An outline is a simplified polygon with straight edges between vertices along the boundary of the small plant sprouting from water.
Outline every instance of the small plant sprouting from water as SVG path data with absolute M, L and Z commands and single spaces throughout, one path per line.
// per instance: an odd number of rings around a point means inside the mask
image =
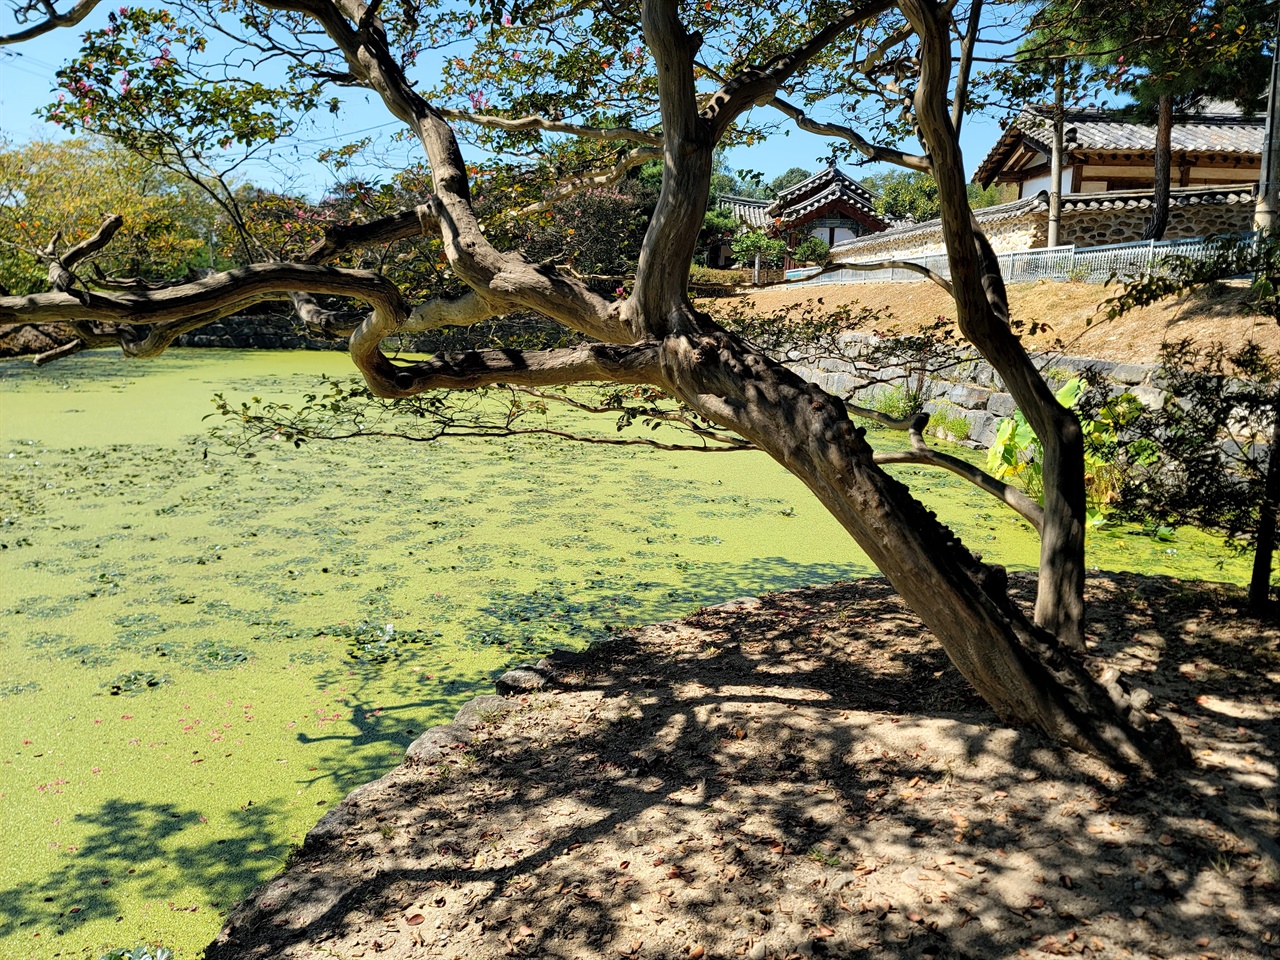
M 173 952 L 165 947 L 157 945 L 138 945 L 138 946 L 114 949 L 101 956 L 98 960 L 171 960 L 174 956 Z

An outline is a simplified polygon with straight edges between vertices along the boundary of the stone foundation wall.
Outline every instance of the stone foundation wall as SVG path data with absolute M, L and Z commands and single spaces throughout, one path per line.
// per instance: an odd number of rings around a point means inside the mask
M 940 224 L 929 223 L 914 231 L 900 235 L 861 237 L 855 247 L 839 250 L 833 255 L 833 260 L 846 262 L 893 258 L 904 259 L 940 254 L 944 252 Z M 983 225 L 995 252 L 999 253 L 1045 246 L 1047 236 L 1047 225 L 1028 217 Z
M 1150 209 L 1119 210 L 1073 211 L 1063 216 L 1061 243 L 1087 247 L 1140 241 L 1151 218 Z M 1173 207 L 1170 212 L 1164 240 L 1191 239 L 1252 230 L 1254 209 L 1246 204 L 1206 204 Z
M 212 347 L 250 349 L 346 350 L 346 340 L 328 342 L 312 340 L 303 334 L 295 317 L 278 314 L 258 314 L 249 316 L 241 315 L 207 325 L 177 338 L 173 345 L 183 347 Z

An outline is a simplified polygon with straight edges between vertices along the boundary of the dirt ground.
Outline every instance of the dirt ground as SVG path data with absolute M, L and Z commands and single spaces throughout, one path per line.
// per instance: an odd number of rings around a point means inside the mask
M 1037 735 L 1002 727 L 884 581 L 873 579 L 746 599 L 626 634 L 586 654 L 559 656 L 544 668 L 549 687 L 478 699 L 453 724 L 428 733 L 404 765 L 354 793 L 323 820 L 285 872 L 241 905 L 208 953 L 210 960 L 237 958 L 751 958 L 994 958 L 1019 956 L 1280 958 L 1276 769 L 1280 732 L 1280 630 L 1242 616 L 1239 589 L 1128 575 L 1100 575 L 1090 581 L 1090 650 L 1148 689 L 1194 750 L 1196 769 L 1152 783 L 1129 782 L 1084 757 L 1055 750 Z M 1032 581 L 1015 577 L 1014 590 L 1026 600 Z
M 1043 281 L 1011 285 L 1008 290 L 1012 322 L 1022 321 L 1024 332 L 1034 323 L 1045 327 L 1035 334 L 1024 333 L 1023 340 L 1030 349 L 1061 352 L 1070 355 L 1130 362 L 1156 362 L 1161 343 L 1186 337 L 1201 343 L 1222 342 L 1234 347 L 1252 339 L 1274 354 L 1280 354 L 1280 326 L 1264 317 L 1243 312 L 1244 285 L 1226 285 L 1211 297 L 1194 295 L 1170 299 L 1110 321 L 1098 305 L 1116 291 L 1096 284 Z M 762 310 L 773 310 L 819 298 L 830 308 L 854 302 L 873 308 L 887 308 L 904 333 L 943 315 L 954 319 L 954 305 L 945 292 L 928 281 L 885 284 L 847 284 L 816 287 L 776 287 L 743 294 Z

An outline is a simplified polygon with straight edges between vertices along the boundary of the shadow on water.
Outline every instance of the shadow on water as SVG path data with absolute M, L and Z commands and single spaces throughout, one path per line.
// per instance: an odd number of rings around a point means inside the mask
M 214 840 L 202 838 L 212 833 L 199 812 L 176 803 L 112 800 L 75 815 L 76 822 L 87 830 L 77 847 L 65 851 L 61 868 L 0 891 L 0 937 L 13 946 L 26 942 L 31 947 L 30 956 L 39 956 L 52 947 L 49 942 L 74 933 L 79 926 L 96 921 L 121 921 L 123 911 L 144 902 L 144 908 L 158 914 L 170 912 L 218 912 L 233 905 L 224 899 L 228 891 L 245 892 L 284 863 L 275 851 L 288 847 L 272 811 L 256 806 L 232 812 Z M 172 902 L 174 888 L 201 890 L 198 902 Z M 37 940 L 24 930 L 38 927 Z

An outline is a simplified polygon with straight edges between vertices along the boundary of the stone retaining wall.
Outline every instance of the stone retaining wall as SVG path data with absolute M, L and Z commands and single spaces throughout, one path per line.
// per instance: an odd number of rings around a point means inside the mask
M 985 448 L 994 440 L 999 420 L 1011 415 L 1017 407 L 995 370 L 971 348 L 958 349 L 956 362 L 938 375 L 924 377 L 921 388 L 925 411 L 963 418 L 969 424 L 967 437 L 955 438 L 972 447 Z M 813 366 L 791 365 L 797 373 L 836 395 L 847 396 L 861 406 L 875 406 L 878 396 L 908 383 L 914 388 L 917 366 L 905 357 L 890 357 L 889 361 L 872 364 L 856 359 L 874 347 L 876 339 L 868 334 L 852 333 L 844 335 L 851 360 L 824 360 Z M 1031 355 L 1054 390 L 1086 370 L 1113 383 L 1116 392 L 1130 391 L 1144 406 L 1159 407 L 1167 395 L 1158 385 L 1159 364 L 1137 364 L 1051 354 Z
M 305 336 L 295 318 L 285 314 L 255 314 L 230 317 L 223 321 L 215 322 L 177 338 L 173 345 L 181 347 L 212 347 L 250 349 L 346 350 L 346 340 L 331 342 L 313 340 Z

